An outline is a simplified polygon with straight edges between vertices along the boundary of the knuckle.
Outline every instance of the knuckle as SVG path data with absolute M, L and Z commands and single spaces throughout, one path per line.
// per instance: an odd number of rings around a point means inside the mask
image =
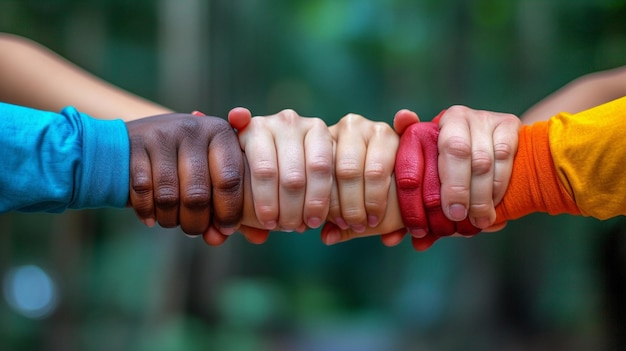
M 175 207 L 178 205 L 180 200 L 178 192 L 174 188 L 167 186 L 163 187 L 159 187 L 154 200 L 157 207 L 167 209 Z
M 365 221 L 365 213 L 361 210 L 357 208 L 347 208 L 342 211 L 343 218 L 345 219 L 348 224 L 361 223 Z
M 498 143 L 494 145 L 494 153 L 495 159 L 499 161 L 503 160 L 507 160 L 513 158 L 515 153 L 512 146 L 508 143 Z
M 466 106 L 460 105 L 453 105 L 447 109 L 447 111 L 446 115 L 451 116 L 464 116 L 468 113 L 470 109 Z
M 354 162 L 344 162 L 336 168 L 336 178 L 346 181 L 350 181 L 360 179 L 362 176 L 362 171 L 358 165 Z
M 509 125 L 512 127 L 516 128 L 520 128 L 522 124 L 520 119 L 516 116 L 512 114 L 510 114 L 506 113 L 508 114 L 504 114 L 502 123 Z
M 419 189 L 423 183 L 419 180 L 414 178 L 408 177 L 397 177 L 396 180 L 397 188 L 402 189 L 408 190 Z
M 271 161 L 260 161 L 251 166 L 251 173 L 254 178 L 265 181 L 276 180 L 278 177 L 278 170 Z
M 307 119 L 311 125 L 311 127 L 316 128 L 324 129 L 327 128 L 327 124 L 320 118 L 316 117 L 311 117 Z
M 363 117 L 357 114 L 352 113 L 348 113 L 340 119 L 339 124 L 345 128 L 350 128 L 350 127 L 355 125 L 360 122 L 363 118 Z
M 261 204 L 257 203 L 256 205 L 255 203 L 255 211 L 258 218 L 261 221 L 276 220 L 278 216 L 278 208 L 274 207 L 270 205 Z
M 492 170 L 493 164 L 493 160 L 491 156 L 486 152 L 478 150 L 473 153 L 472 158 L 471 166 L 473 175 L 483 175 L 488 173 Z
M 217 181 L 214 181 L 212 185 L 215 190 L 221 193 L 232 194 L 237 194 L 242 190 L 243 180 L 240 172 L 234 171 L 230 172 L 226 171 L 221 174 L 221 178 Z M 210 191 L 209 196 L 210 198 Z
M 146 195 L 152 191 L 152 182 L 150 178 L 147 174 L 143 172 L 138 172 L 140 173 L 135 173 L 131 180 L 131 187 L 133 191 L 139 195 Z
M 487 214 L 491 212 L 491 210 L 493 207 L 491 203 L 476 202 L 472 202 L 474 203 L 471 203 L 469 209 L 470 213 L 474 216 L 478 216 L 483 214 Z
M 391 126 L 386 123 L 382 122 L 374 122 L 372 126 L 372 128 L 376 134 L 385 136 L 386 135 L 396 135 L 396 134 L 391 127 Z
M 286 230 L 294 230 L 299 227 L 302 223 L 301 221 L 298 221 L 294 219 L 290 218 L 291 219 L 284 219 L 280 221 L 279 226 L 282 228 Z
M 368 167 L 364 172 L 364 177 L 366 181 L 371 182 L 382 182 L 386 180 L 390 177 L 390 173 L 386 171 L 386 170 L 382 163 L 376 162 L 368 166 Z
M 368 212 L 374 213 L 378 213 L 383 212 L 386 207 L 386 201 L 369 200 L 365 202 L 365 206 Z
M 470 190 L 469 186 L 463 185 L 451 185 L 442 187 L 442 198 L 445 193 L 445 196 L 451 203 L 453 202 L 468 203 L 470 198 Z
M 152 202 L 151 198 L 149 202 L 145 202 L 141 201 L 142 202 L 138 204 L 134 203 L 132 204 L 135 212 L 139 218 L 149 218 L 153 216 L 153 210 L 151 206 Z
M 471 146 L 469 142 L 463 138 L 456 136 L 452 136 L 454 137 L 446 138 L 441 141 L 440 148 L 440 153 L 448 154 L 453 157 L 459 159 L 467 159 L 471 158 L 472 154 Z
M 295 110 L 291 109 L 285 109 L 281 111 L 280 111 L 278 115 L 282 122 L 290 124 L 288 125 L 290 125 L 294 124 L 300 117 L 298 113 Z
M 329 208 L 329 202 L 330 202 L 328 198 L 316 198 L 312 199 L 306 201 L 305 207 L 309 210 L 324 210 L 324 211 Z
M 305 189 L 306 183 L 306 177 L 302 172 L 298 171 L 291 171 L 286 174 L 284 178 L 283 176 L 280 183 L 282 188 L 283 188 L 290 192 L 297 192 Z
M 330 176 L 332 173 L 332 164 L 331 160 L 323 156 L 313 157 L 310 161 L 307 159 L 307 167 L 308 171 L 318 175 L 326 176 Z
M 197 118 L 186 118 L 181 120 L 178 124 L 178 129 L 180 133 L 184 135 L 189 137 L 193 137 L 198 134 L 201 127 L 201 120 L 203 119 Z
M 196 186 L 191 186 L 186 190 L 182 199 L 182 205 L 187 208 L 194 209 L 205 209 L 209 207 L 211 199 L 210 193 L 210 189 L 203 185 L 194 185 Z

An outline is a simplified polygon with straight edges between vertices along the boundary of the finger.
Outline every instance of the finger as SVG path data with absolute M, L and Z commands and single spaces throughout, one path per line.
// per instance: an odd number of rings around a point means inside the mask
M 392 179 L 391 175 L 393 171 L 395 163 L 395 157 L 399 143 L 399 139 L 386 123 L 377 123 L 373 125 L 375 131 L 368 142 L 365 164 L 364 179 L 365 183 L 364 200 L 367 217 L 367 223 L 369 227 L 376 227 L 383 217 L 387 207 L 387 201 Z
M 412 245 L 414 249 L 421 252 L 425 251 L 431 247 L 436 242 L 438 238 L 437 236 L 433 234 L 429 234 L 421 238 L 412 237 L 411 239 Z
M 454 222 L 455 224 L 455 232 L 459 234 L 460 235 L 468 237 L 469 236 L 473 236 L 481 232 L 480 228 L 474 226 L 471 222 L 469 217 L 459 222 Z
M 239 225 L 242 219 L 243 213 L 243 203 L 244 159 L 236 135 L 232 129 L 224 129 L 214 135 L 208 147 L 209 167 L 209 175 L 208 177 L 211 181 L 211 187 L 213 214 L 213 223 L 223 234 L 232 234 Z
M 228 238 L 229 237 L 219 232 L 216 227 L 210 226 L 202 235 L 203 239 L 208 245 L 213 246 L 218 246 L 223 244 Z
M 231 126 L 241 132 L 248 126 L 251 121 L 252 117 L 251 113 L 248 109 L 241 107 L 236 107 L 229 111 L 228 116 L 228 121 Z
M 381 240 L 384 245 L 390 247 L 397 246 L 403 240 L 407 233 L 406 234 L 406 229 L 400 229 L 400 230 L 390 233 L 381 235 Z
M 269 232 L 268 230 L 245 226 L 238 227 L 238 231 L 242 233 L 248 242 L 255 244 L 262 244 L 266 242 L 269 236 Z
M 395 116 L 393 122 L 393 126 L 396 133 L 400 135 L 412 124 L 420 122 L 418 115 L 414 112 L 407 109 L 403 109 L 398 111 Z
M 302 118 L 293 111 L 289 110 L 285 110 L 279 114 L 280 118 L 278 121 L 286 126 L 294 126 L 287 135 L 283 135 L 280 137 L 275 137 L 275 141 L 278 162 L 279 184 L 278 194 L 279 204 L 279 220 L 278 224 L 281 229 L 287 231 L 295 231 L 303 222 L 303 211 L 307 180 L 305 161 L 304 140 L 304 129 L 302 123 L 307 123 Z
M 261 117 L 254 117 L 246 129 L 238 134 L 241 147 L 245 152 L 250 173 L 250 182 L 253 193 L 254 212 L 258 220 L 262 225 L 264 229 L 272 230 L 276 228 L 279 220 L 279 197 L 278 182 L 279 178 L 278 163 L 274 138 L 265 126 L 266 121 Z
M 149 227 L 155 226 L 155 214 L 151 165 L 149 157 L 141 141 L 131 139 L 130 167 L 130 187 L 129 196 L 130 202 L 136 214 L 143 223 Z
M 445 216 L 441 206 L 441 187 L 439 179 L 438 166 L 438 148 L 437 143 L 439 131 L 437 125 L 433 123 L 421 123 L 418 127 L 424 131 L 422 139 L 424 166 L 423 193 L 423 202 L 426 209 L 429 229 L 427 230 L 436 237 L 449 236 L 455 232 L 455 224 Z
M 439 154 L 438 163 L 439 175 L 441 182 L 441 197 L 442 207 L 444 212 L 448 218 L 454 221 L 460 221 L 467 217 L 470 200 L 471 160 L 471 139 L 469 127 L 465 119 L 465 109 L 459 106 L 453 106 L 447 110 L 441 118 L 439 124 L 440 130 L 438 140 L 438 148 Z
M 179 214 L 181 229 L 186 233 L 192 235 L 197 235 L 203 233 L 209 226 L 211 222 L 211 179 L 209 173 L 208 157 L 206 141 L 198 135 L 190 135 L 190 137 L 183 140 L 179 149 L 178 156 L 178 170 L 180 186 L 180 193 L 181 201 Z M 188 132 L 192 133 L 199 130 L 197 128 Z
M 341 242 L 341 232 L 340 234 L 341 229 L 334 223 L 330 222 L 326 222 L 322 228 L 320 236 L 323 243 L 327 245 L 332 245 Z
M 346 129 L 338 136 L 335 157 L 335 173 L 340 203 L 342 217 L 346 223 L 357 231 L 364 231 L 367 223 L 367 217 L 364 202 L 364 181 L 363 176 L 367 147 L 358 126 L 363 117 L 356 115 L 348 115 L 342 119 Z
M 335 224 L 340 228 L 344 230 L 350 228 L 344 219 L 343 219 L 341 211 L 341 206 L 339 197 L 339 193 L 336 180 L 331 184 L 331 193 L 330 198 L 329 213 L 327 217 L 329 221 Z M 329 223 L 327 220 L 327 224 Z
M 494 205 L 499 204 L 505 193 L 512 173 L 514 158 L 517 151 L 519 139 L 518 135 L 521 124 L 520 120 L 515 115 L 504 115 L 501 123 L 496 128 L 493 133 L 494 153 L 495 160 L 493 186 L 493 199 Z
M 398 199 L 400 210 L 404 224 L 411 235 L 420 237 L 426 235 L 428 226 L 425 210 L 423 204 L 422 184 L 424 173 L 424 164 L 422 147 L 419 132 L 416 127 L 420 124 L 413 124 L 402 134 L 396 157 L 396 163 L 394 169 L 396 180 Z
M 176 227 L 179 223 L 178 212 L 179 214 L 179 202 L 180 200 L 177 158 L 177 145 L 162 143 L 158 151 L 150 152 L 154 176 L 155 188 L 154 202 L 156 209 L 156 218 L 161 226 L 167 228 Z
M 470 136 L 472 144 L 471 176 L 470 187 L 470 200 L 469 215 L 470 219 L 475 226 L 481 228 L 489 227 L 495 220 L 495 211 L 493 203 L 494 169 L 494 161 L 493 134 L 488 123 L 481 123 L 478 125 L 473 125 L 470 129 Z
M 304 145 L 306 164 L 306 190 L 304 202 L 303 217 L 304 221 L 309 228 L 319 228 L 329 213 L 330 199 L 332 188 L 334 167 L 333 160 L 333 143 L 326 124 L 321 120 L 312 118 L 310 122 L 314 125 L 312 127 L 305 136 Z

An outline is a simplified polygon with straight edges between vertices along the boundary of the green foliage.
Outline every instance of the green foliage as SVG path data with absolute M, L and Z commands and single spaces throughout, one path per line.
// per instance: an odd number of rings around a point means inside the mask
M 253 246 L 237 236 L 218 248 L 206 248 L 200 240 L 187 239 L 177 230 L 148 230 L 141 227 L 129 210 L 49 216 L 3 215 L 0 219 L 2 272 L 15 265 L 33 262 L 51 271 L 61 289 L 61 303 L 55 314 L 45 320 L 29 320 L 4 305 L 0 310 L 0 349 L 15 349 L 148 350 L 212 349 L 219 350 L 334 349 L 472 349 L 472 345 L 492 345 L 491 349 L 554 349 L 556 345 L 586 345 L 591 350 L 610 343 L 602 329 L 607 322 L 601 256 L 610 223 L 539 216 L 516 221 L 500 234 L 482 234 L 477 239 L 439 242 L 429 253 L 414 253 L 407 241 L 392 249 L 383 247 L 376 238 L 327 247 L 321 244 L 316 231 L 300 235 L 275 232 L 265 246 Z M 0 0 L 0 30 L 26 36 L 47 46 L 99 76 L 136 93 L 184 109 L 224 116 L 231 107 L 244 105 L 260 116 L 286 108 L 333 123 L 350 111 L 389 123 L 397 109 L 411 108 L 427 120 L 452 103 L 519 114 L 541 98 L 582 74 L 626 64 L 626 4 L 617 0 L 536 1 L 520 0 L 425 0 L 211 1 L 197 8 L 199 38 L 176 38 L 192 47 L 201 47 L 197 84 L 184 87 L 193 97 L 189 106 L 163 94 L 164 22 L 173 15 L 162 10 L 163 1 Z M 178 18 L 174 30 L 192 19 Z M 178 6 L 194 6 L 194 1 L 180 1 Z

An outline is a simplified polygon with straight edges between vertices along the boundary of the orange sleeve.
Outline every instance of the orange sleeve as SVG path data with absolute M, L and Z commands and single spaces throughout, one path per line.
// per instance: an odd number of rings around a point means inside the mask
M 626 97 L 619 99 L 576 114 L 561 113 L 553 117 L 549 121 L 536 123 L 531 126 L 524 126 L 520 131 L 519 147 L 514 162 L 512 176 L 503 200 L 496 208 L 497 218 L 496 223 L 518 218 L 533 212 L 543 212 L 555 215 L 564 213 L 576 215 L 582 214 L 600 219 L 605 219 L 626 214 L 626 179 L 624 175 L 626 152 L 626 133 L 621 125 L 626 118 Z
M 512 219 L 516 219 L 534 212 L 545 212 L 553 215 L 566 213 L 576 215 L 580 213 L 574 201 L 560 181 L 551 156 L 549 140 L 549 122 L 540 122 L 529 126 L 524 126 L 520 129 L 518 150 L 514 160 L 513 169 L 510 182 L 504 197 L 500 204 L 496 208 L 496 224 L 505 222 Z

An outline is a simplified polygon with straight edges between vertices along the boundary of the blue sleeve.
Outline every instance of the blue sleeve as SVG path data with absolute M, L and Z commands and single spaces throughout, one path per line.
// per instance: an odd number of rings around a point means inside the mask
M 123 207 L 127 204 L 129 184 L 129 155 L 130 149 L 127 131 L 122 120 L 98 120 L 81 113 L 71 107 L 66 108 L 59 113 L 47 112 L 8 104 L 0 103 L 0 148 L 2 155 L 0 163 L 2 170 L 0 174 L 0 212 L 16 211 L 33 212 L 61 212 L 68 208 L 77 209 L 103 207 Z

